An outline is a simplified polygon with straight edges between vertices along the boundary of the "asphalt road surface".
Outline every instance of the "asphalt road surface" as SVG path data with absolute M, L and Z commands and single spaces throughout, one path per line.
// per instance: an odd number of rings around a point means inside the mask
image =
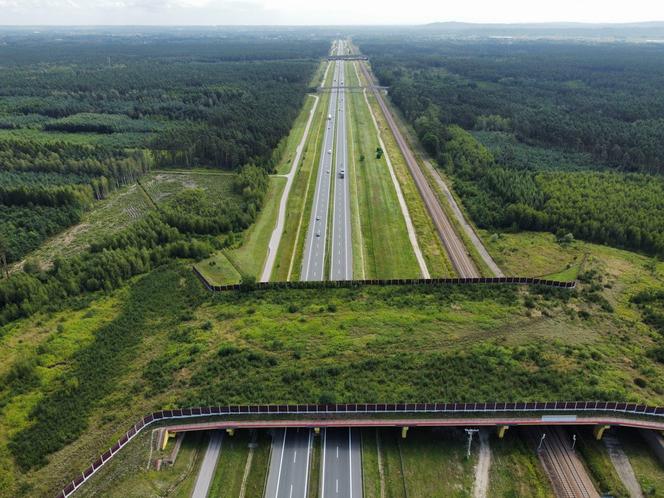
M 321 498 L 362 498 L 362 476 L 360 442 L 360 434 L 358 429 L 342 428 L 329 428 L 324 431 L 323 453 L 321 467 Z
M 273 437 L 269 473 L 266 487 L 265 498 L 306 498 L 307 494 L 312 435 L 310 429 L 298 428 L 276 430 Z
M 209 488 L 212 481 L 220 454 L 223 436 L 223 431 L 215 431 L 211 434 L 209 442 L 195 485 L 191 498 L 206 498 L 208 494 Z
M 304 250 L 301 275 L 301 279 L 305 281 L 321 281 L 325 279 L 325 262 L 329 205 L 333 159 L 332 154 L 336 117 L 336 112 L 339 90 L 332 88 L 330 95 L 327 122 L 325 126 L 324 136 L 319 165 L 313 204 Z M 333 87 L 339 82 L 340 62 L 335 62 Z
M 335 171 L 334 198 L 332 218 L 332 236 L 330 274 L 330 280 L 352 280 L 352 250 L 349 185 L 347 163 L 346 105 L 344 85 L 345 63 L 340 61 L 338 108 L 335 156 Z

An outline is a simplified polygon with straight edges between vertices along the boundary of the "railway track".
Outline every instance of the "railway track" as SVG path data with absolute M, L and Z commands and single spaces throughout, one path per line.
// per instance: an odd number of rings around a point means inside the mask
M 534 445 L 539 445 L 542 431 L 547 434 L 539 451 L 539 455 L 545 470 L 553 484 L 556 495 L 560 498 L 599 498 L 599 494 L 595 489 L 583 465 L 572 448 L 569 438 L 563 430 L 557 427 L 547 427 L 542 430 L 529 430 L 529 434 Z
M 376 87 L 372 85 L 373 79 L 365 63 L 359 62 L 360 66 L 365 78 L 378 102 L 405 160 L 439 236 L 455 270 L 460 277 L 480 277 L 478 270 L 468 253 L 465 246 L 442 208 L 438 199 L 417 162 L 408 144 L 401 133 L 391 112 L 387 106 L 382 96 Z

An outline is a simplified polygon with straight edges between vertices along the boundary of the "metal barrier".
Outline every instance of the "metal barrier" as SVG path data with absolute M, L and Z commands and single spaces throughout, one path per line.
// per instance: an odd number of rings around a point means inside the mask
M 431 286 L 452 285 L 533 285 L 556 288 L 571 289 L 576 287 L 576 281 L 560 281 L 544 279 L 533 277 L 482 277 L 464 278 L 458 277 L 454 278 L 380 279 L 354 280 L 306 281 L 290 281 L 258 282 L 246 284 L 212 285 L 195 266 L 191 268 L 194 273 L 208 290 L 215 292 L 231 291 L 245 289 L 263 290 L 289 288 L 300 289 L 341 288 L 349 288 L 367 286 L 387 286 L 426 285 Z
M 588 412 L 664 418 L 664 408 L 633 403 L 596 401 L 557 401 L 555 402 L 501 402 L 467 403 L 402 403 L 392 404 L 388 403 L 368 404 L 364 403 L 334 404 L 259 405 L 234 405 L 188 408 L 157 411 L 144 417 L 132 427 L 112 446 L 79 475 L 62 489 L 56 498 L 65 498 L 69 496 L 92 476 L 107 462 L 144 429 L 157 421 L 206 416 L 249 415 L 313 415 L 366 414 L 370 415 L 391 414 L 415 414 L 419 413 L 440 414 L 476 413 L 480 414 L 509 412 L 511 413 L 554 412 L 577 413 Z

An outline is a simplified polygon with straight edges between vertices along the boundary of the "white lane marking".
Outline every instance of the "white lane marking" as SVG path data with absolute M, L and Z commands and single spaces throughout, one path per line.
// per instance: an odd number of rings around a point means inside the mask
M 339 445 L 337 445 L 336 450 L 336 457 L 338 460 L 339 456 Z
M 350 493 L 349 498 L 352 498 L 353 492 L 353 486 L 352 465 L 352 447 L 351 430 L 349 427 L 348 431 L 349 437 L 349 449 L 348 447 L 349 455 L 349 469 L 350 489 Z
M 293 492 L 293 485 L 291 482 L 290 489 L 289 498 L 292 498 Z
M 297 450 L 295 450 L 294 454 L 293 463 L 297 462 L 296 461 L 297 455 Z
M 323 432 L 324 430 L 323 441 L 323 455 L 322 466 L 321 489 L 321 498 L 324 498 L 325 488 L 325 477 L 326 455 L 326 441 L 327 439 L 326 430 L 324 427 Z
M 303 498 L 307 497 L 308 486 L 309 470 L 310 459 L 310 455 L 312 444 L 312 433 L 309 428 L 308 436 L 307 459 L 306 463 L 305 480 L 305 485 L 304 489 Z
M 281 453 L 280 458 L 279 468 L 278 475 L 277 483 L 275 493 L 275 498 L 277 498 L 278 494 L 281 475 L 283 461 L 283 457 L 285 448 L 286 434 L 287 429 L 284 429 L 284 434 Z
M 336 487 L 335 489 L 337 495 L 339 491 L 339 481 L 340 480 L 336 479 Z

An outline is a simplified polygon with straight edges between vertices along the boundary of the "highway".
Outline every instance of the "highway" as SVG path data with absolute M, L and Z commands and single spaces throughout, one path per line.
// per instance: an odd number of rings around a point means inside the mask
M 338 62 L 340 67 L 339 80 L 340 87 L 338 101 L 337 127 L 336 131 L 334 200 L 332 218 L 332 237 L 330 275 L 330 280 L 352 280 L 352 251 L 350 205 L 350 197 L 347 162 L 346 104 L 344 84 L 345 70 L 345 62 Z
M 265 493 L 265 498 L 307 498 L 312 433 L 309 429 L 297 428 L 279 429 L 274 431 L 273 436 L 269 470 Z
M 330 271 L 330 278 L 334 280 L 352 279 L 352 244 L 351 239 L 349 190 L 346 179 L 347 145 L 344 92 L 343 88 L 344 70 L 344 62 L 335 62 L 334 73 L 327 118 L 320 158 L 313 203 L 304 249 L 301 274 L 301 281 L 321 281 L 326 279 L 326 260 L 328 244 L 328 222 L 330 215 L 330 202 L 332 187 L 334 187 L 334 197 L 332 217 Z M 345 49 L 345 42 L 339 40 L 333 44 L 332 52 L 341 55 Z
M 214 431 L 211 435 L 203 461 L 200 468 L 192 495 L 192 498 L 206 498 L 208 494 L 210 485 L 212 481 L 220 454 L 223 437 L 223 432 L 219 431 Z
M 479 273 L 463 242 L 452 226 L 439 201 L 418 164 L 409 145 L 401 133 L 391 112 L 377 88 L 372 86 L 372 90 L 400 149 L 431 218 L 453 266 L 459 277 L 479 277 Z M 373 79 L 365 62 L 358 62 L 368 85 L 372 85 Z
M 327 237 L 327 225 L 331 184 L 332 154 L 336 116 L 336 111 L 339 91 L 335 89 L 330 92 L 330 100 L 328 110 L 328 118 L 324 133 L 313 203 L 304 249 L 301 274 L 301 280 L 308 281 L 321 281 L 325 279 L 325 261 Z M 335 85 L 339 78 L 340 64 L 335 62 L 334 74 L 333 78 Z
M 340 428 L 331 428 L 324 431 L 323 448 L 321 468 L 321 498 L 362 498 L 362 475 L 360 441 L 360 435 L 358 429 Z

